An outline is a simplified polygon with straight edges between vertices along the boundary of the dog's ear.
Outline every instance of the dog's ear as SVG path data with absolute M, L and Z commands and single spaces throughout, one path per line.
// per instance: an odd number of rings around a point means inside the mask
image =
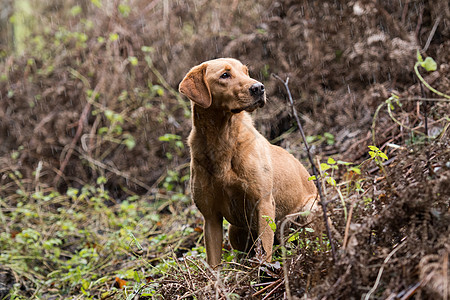
M 188 97 L 190 100 L 204 108 L 208 108 L 211 104 L 212 100 L 211 93 L 208 84 L 205 79 L 205 76 L 207 64 L 204 63 L 191 69 L 181 82 L 179 86 L 179 92 Z

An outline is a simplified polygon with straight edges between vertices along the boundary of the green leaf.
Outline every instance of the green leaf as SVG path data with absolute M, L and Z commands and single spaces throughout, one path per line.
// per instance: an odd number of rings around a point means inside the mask
M 90 285 L 90 282 L 84 279 L 82 279 L 82 287 L 84 290 L 88 290 Z
M 311 176 L 308 178 L 308 181 L 312 181 L 317 179 L 315 175 Z
M 266 221 L 270 227 L 273 231 L 274 233 L 276 230 L 276 224 L 273 219 L 269 216 L 265 215 L 262 215 L 263 219 L 264 217 Z
M 115 41 L 119 39 L 119 35 L 116 33 L 111 33 L 109 36 L 109 40 L 111 41 Z
M 101 8 L 102 7 L 102 3 L 101 0 L 91 0 L 91 3 L 95 5 L 97 8 Z
M 158 85 L 153 85 L 151 89 L 153 90 L 151 91 L 157 92 L 155 93 L 159 96 L 163 96 L 164 95 L 164 91 L 163 87 L 162 87 Z
M 154 50 L 154 48 L 149 46 L 142 46 L 141 49 L 143 52 L 153 52 Z
M 82 12 L 82 10 L 81 6 L 77 5 L 73 6 L 70 10 L 70 12 L 72 16 L 76 16 Z
M 159 139 L 159 141 L 166 141 L 168 142 L 172 141 L 181 140 L 181 137 L 177 135 L 173 134 L 165 134 L 164 136 L 160 136 Z
M 388 158 L 386 154 L 382 152 L 381 152 L 377 155 L 380 157 L 385 160 L 388 160 Z
M 370 150 L 375 151 L 379 151 L 379 147 L 378 149 L 376 146 L 372 146 L 370 145 L 368 146 Z
M 320 166 L 321 170 L 324 171 L 325 171 L 331 168 L 331 166 L 326 163 L 321 163 Z
M 326 182 L 333 186 L 336 186 L 336 182 L 334 178 L 330 177 L 328 177 L 326 181 L 328 181 Z
M 96 181 L 98 185 L 103 184 L 105 184 L 107 182 L 107 178 L 103 176 L 99 176 L 101 177 L 98 177 Z
M 129 62 L 130 60 L 131 65 L 136 66 L 138 65 L 138 60 L 135 56 L 131 56 L 129 57 L 128 58 Z
M 131 10 L 130 6 L 129 6 L 125 4 L 119 4 L 118 9 L 121 14 L 125 17 L 128 17 Z
M 101 135 L 102 135 L 108 132 L 108 127 L 102 127 L 98 129 L 98 134 Z
M 182 141 L 176 141 L 175 144 L 175 146 L 179 148 L 180 149 L 184 149 L 184 145 Z
M 76 196 L 79 192 L 79 190 L 78 189 L 69 187 L 66 193 L 68 195 L 66 196 L 72 197 L 76 197 Z
M 11 157 L 14 161 L 15 160 L 19 157 L 20 153 L 19 151 L 14 151 L 11 153 Z
M 437 68 L 437 64 L 434 60 L 433 58 L 429 57 L 428 56 L 422 64 L 421 62 L 421 66 L 425 68 L 428 72 L 433 71 L 435 71 Z
M 115 114 L 112 110 L 105 110 L 104 114 L 108 120 L 112 121 L 113 118 Z
M 334 135 L 328 132 L 325 132 L 323 135 L 324 139 L 325 138 L 328 145 L 333 145 L 335 143 L 335 139 Z
M 135 143 L 134 137 L 131 136 L 129 137 L 128 138 L 124 140 L 124 143 L 130 151 L 131 150 L 136 146 L 136 141 Z
M 125 90 L 123 90 L 120 95 L 119 94 L 118 100 L 121 102 L 127 99 L 128 95 L 128 92 Z
M 306 136 L 306 140 L 308 144 L 312 143 L 317 139 L 316 136 Z
M 113 128 L 113 132 L 120 135 L 121 133 L 122 135 L 123 128 L 119 125 L 115 125 Z
M 351 167 L 349 170 L 354 172 L 359 175 L 361 174 L 361 172 L 360 168 L 356 167 Z
M 328 158 L 327 163 L 331 165 L 337 164 L 336 163 L 336 162 L 333 158 L 329 157 L 331 158 Z
M 299 232 L 297 232 L 290 237 L 289 238 L 287 241 L 288 242 L 292 242 L 296 240 L 298 240 L 299 236 Z

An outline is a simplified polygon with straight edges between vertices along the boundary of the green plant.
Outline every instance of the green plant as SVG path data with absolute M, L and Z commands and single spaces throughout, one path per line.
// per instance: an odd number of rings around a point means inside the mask
M 265 215 L 261 216 L 263 217 L 273 232 L 275 232 L 277 227 L 275 221 L 269 216 Z
M 170 160 L 174 159 L 174 155 L 181 156 L 184 145 L 179 135 L 171 134 L 168 133 L 160 137 L 159 136 L 159 141 L 167 142 L 169 144 L 169 148 L 165 153 L 166 157 Z
M 320 144 L 324 142 L 328 145 L 334 145 L 335 143 L 335 139 L 334 135 L 328 132 L 326 132 L 322 134 L 324 135 L 307 136 L 306 138 L 308 143 L 311 144 Z
M 391 96 L 378 106 L 374 114 L 372 125 L 372 140 L 374 145 L 376 145 L 376 137 L 375 133 L 376 125 L 376 120 L 381 109 L 385 105 L 386 105 L 388 113 L 391 119 L 401 127 L 409 130 L 413 136 L 415 134 L 422 136 L 426 135 L 424 133 L 414 129 L 404 124 L 395 118 L 393 114 L 393 110 L 395 109 L 395 105 L 402 107 L 400 100 L 402 100 L 399 96 L 394 93 L 391 93 Z M 420 67 L 424 68 L 426 71 L 431 72 L 437 70 L 437 64 L 432 57 L 428 57 L 424 60 L 418 49 L 417 52 L 417 60 L 414 66 L 414 70 L 416 75 L 420 81 L 427 89 L 436 94 L 447 99 L 450 99 L 450 96 L 437 90 L 427 83 L 420 73 L 418 68 Z M 418 100 L 422 100 L 420 97 Z
M 368 152 L 372 160 L 374 160 L 376 164 L 380 169 L 386 177 L 388 176 L 386 172 L 385 168 L 383 164 L 383 161 L 388 160 L 388 156 L 377 147 L 375 146 L 368 146 L 370 150 L 369 152 Z
M 436 94 L 445 98 L 450 99 L 450 96 L 439 91 L 435 89 L 425 81 L 423 77 L 421 75 L 418 69 L 419 66 L 424 68 L 427 72 L 434 71 L 437 69 L 437 64 L 432 57 L 427 57 L 424 61 L 421 54 L 419 50 L 417 50 L 417 61 L 414 67 L 415 72 L 420 81 L 431 91 Z
M 319 178 L 323 178 L 326 182 L 336 190 L 338 194 L 341 201 L 342 207 L 343 205 L 344 215 L 345 219 L 347 219 L 347 209 L 344 196 L 343 195 L 340 187 L 337 183 L 334 177 L 334 173 L 339 169 L 339 166 L 347 166 L 347 172 L 353 172 L 357 174 L 361 173 L 359 166 L 354 166 L 348 167 L 353 164 L 351 163 L 340 160 L 336 161 L 336 160 L 330 157 L 328 158 L 326 163 L 321 163 L 319 170 Z M 308 180 L 316 180 L 316 176 L 312 175 Z M 349 193 L 349 191 L 346 192 Z

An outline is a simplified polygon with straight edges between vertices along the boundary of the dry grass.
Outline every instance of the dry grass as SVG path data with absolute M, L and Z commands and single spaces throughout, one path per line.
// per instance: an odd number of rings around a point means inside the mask
M 35 24 L 21 56 L 2 49 L 0 69 L 0 297 L 39 298 L 166 299 L 170 298 L 225 299 L 243 298 L 278 299 L 287 297 L 286 285 L 292 296 L 327 299 L 359 298 L 369 293 L 375 298 L 448 298 L 449 208 L 449 103 L 425 88 L 424 95 L 414 75 L 415 51 L 431 40 L 424 56 L 434 57 L 439 70 L 429 73 L 421 69 L 427 83 L 447 94 L 449 90 L 449 7 L 447 2 L 399 1 L 377 4 L 367 2 L 326 1 L 319 6 L 316 1 L 232 2 L 232 7 L 209 1 L 63 1 L 30 1 L 36 8 L 29 20 Z M 301 227 L 275 253 L 273 265 L 233 252 L 227 241 L 221 270 L 210 270 L 204 261 L 201 216 L 190 201 L 188 187 L 188 149 L 183 145 L 190 128 L 189 103 L 177 94 L 177 84 L 192 65 L 217 56 L 233 56 L 248 64 L 253 76 L 264 82 L 270 94 L 268 106 L 254 114 L 256 125 L 265 136 L 302 158 L 306 157 L 278 82 L 270 77 L 271 72 L 290 77 L 291 90 L 318 160 L 332 165 L 323 179 L 334 225 L 338 259 L 332 262 L 326 238 Z M 382 169 L 368 155 L 368 145 L 376 144 L 390 159 Z M 423 136 L 425 119 L 425 102 L 430 139 Z M 395 92 L 401 105 L 394 101 L 381 106 Z M 354 164 L 332 163 L 329 157 L 349 161 Z M 337 186 L 324 183 L 332 177 Z

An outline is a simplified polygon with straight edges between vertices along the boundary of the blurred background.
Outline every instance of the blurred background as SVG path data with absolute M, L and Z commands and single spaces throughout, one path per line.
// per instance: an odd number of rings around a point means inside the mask
M 342 252 L 337 267 L 331 261 L 328 246 L 293 248 L 291 280 L 294 296 L 321 295 L 330 299 L 358 297 L 370 290 L 386 255 L 406 236 L 410 237 L 399 254 L 409 259 L 391 266 L 376 297 L 387 298 L 416 292 L 414 285 L 434 277 L 430 265 L 448 254 L 448 192 L 448 129 L 450 110 L 448 99 L 421 85 L 414 69 L 420 59 L 433 58 L 437 66 L 434 72 L 419 69 L 425 81 L 448 96 L 450 89 L 450 5 L 448 1 L 403 0 L 387 1 L 365 0 L 263 0 L 259 1 L 155 0 L 0 0 L 0 219 L 3 224 L 1 234 L 0 297 L 9 294 L 24 297 L 99 297 L 116 295 L 128 279 L 135 286 L 150 288 L 146 283 L 160 281 L 152 288 L 168 298 L 176 295 L 217 296 L 212 288 L 198 291 L 209 279 L 196 272 L 193 285 L 175 284 L 191 276 L 190 270 L 175 264 L 176 259 L 188 253 L 194 257 L 204 258 L 201 242 L 202 221 L 189 196 L 189 151 L 185 142 L 191 128 L 189 100 L 178 95 L 178 84 L 191 67 L 210 59 L 221 57 L 236 57 L 249 67 L 251 76 L 265 84 L 268 98 L 267 106 L 252 113 L 257 129 L 273 143 L 282 146 L 310 167 L 283 85 L 271 75 L 289 78 L 289 85 L 307 137 L 317 161 L 330 163 L 339 186 L 328 186 L 332 217 L 342 237 L 336 241 L 344 251 L 349 238 L 352 251 Z M 257 292 L 250 280 L 261 280 L 254 268 L 250 279 L 224 286 L 220 295 L 248 297 Z M 370 145 L 377 146 L 391 159 L 384 174 L 367 151 Z M 435 295 L 445 297 L 442 279 L 440 289 L 424 292 L 422 300 Z M 283 284 L 266 297 L 284 297 Z M 344 168 L 343 161 L 358 165 L 357 171 Z M 355 207 L 352 226 L 352 216 L 346 213 Z M 150 271 L 156 266 L 165 273 Z M 147 262 L 136 260 L 142 254 Z M 429 137 L 437 142 L 428 145 Z
M 249 66 L 252 76 L 267 85 L 269 103 L 264 109 L 255 113 L 257 127 L 265 136 L 290 149 L 299 150 L 298 135 L 288 131 L 294 126 L 283 87 L 270 75 L 274 73 L 290 80 L 290 87 L 309 136 L 329 136 L 328 144 L 318 144 L 329 154 L 340 152 L 353 161 L 363 154 L 350 148 L 349 137 L 366 136 L 376 106 L 387 98 L 391 91 L 404 92 L 415 82 L 413 70 L 417 50 L 427 46 L 426 53 L 442 64 L 449 61 L 449 4 L 445 1 L 323 1 L 233 1 L 229 3 L 218 1 L 139 1 L 72 1 L 2 0 L 0 20 L 0 48 L 2 75 L 0 86 L 2 98 L 0 108 L 1 166 L 20 170 L 24 177 L 31 178 L 38 165 L 42 164 L 39 181 L 63 189 L 71 185 L 81 185 L 101 175 L 106 177 L 112 189 L 130 189 L 145 194 L 165 171 L 188 162 L 185 139 L 190 130 L 189 102 L 177 94 L 177 86 L 190 67 L 209 59 L 220 57 L 236 57 Z

